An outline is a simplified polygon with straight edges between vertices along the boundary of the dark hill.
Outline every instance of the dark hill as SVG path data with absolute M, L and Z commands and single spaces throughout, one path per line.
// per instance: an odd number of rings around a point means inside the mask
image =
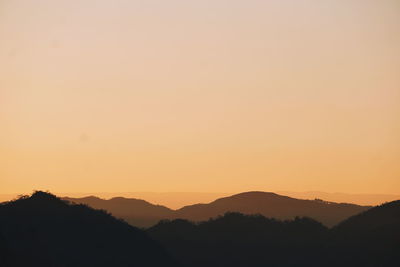
M 10 259 L 12 256 L 10 251 L 9 250 L 8 245 L 2 233 L 0 233 L 0 266 L 6 266 L 11 264 Z
M 355 266 L 360 266 L 369 264 L 375 266 L 400 266 L 400 200 L 383 204 L 349 218 L 338 225 L 331 230 L 332 251 L 341 251 L 346 257 L 346 262 L 353 262 Z
M 373 232 L 390 227 L 398 227 L 399 232 L 398 230 L 397 234 L 400 234 L 400 200 L 390 202 L 374 207 L 359 214 L 353 216 L 349 218 L 342 222 L 333 229 L 339 233 L 342 232 L 350 232 L 354 235 L 366 232 Z M 400 235 L 399 238 L 400 241 Z
M 208 204 L 198 204 L 184 207 L 176 211 L 174 215 L 177 218 L 182 218 L 194 221 L 202 221 L 229 212 L 239 212 L 245 214 L 258 214 L 279 219 L 292 219 L 297 216 L 306 216 L 317 220 L 328 226 L 332 226 L 347 218 L 370 208 L 365 206 L 360 206 L 352 204 L 327 202 L 320 200 L 302 200 L 267 192 L 247 192 L 227 197 L 218 199 Z
M 200 267 L 204 266 L 213 267 L 227 266 L 232 267 L 274 266 L 323 266 L 323 247 L 325 238 L 329 230 L 320 223 L 308 218 L 298 218 L 288 221 L 282 221 L 266 218 L 260 215 L 245 215 L 237 213 L 228 213 L 223 216 L 196 224 L 181 219 L 170 221 L 163 221 L 147 230 L 151 236 L 162 243 L 184 266 L 193 267 Z
M 311 218 L 299 218 L 283 221 L 264 217 L 260 215 L 246 215 L 235 213 L 228 213 L 223 216 L 200 223 L 194 223 L 181 219 L 169 221 L 163 221 L 147 230 L 150 235 L 164 245 L 174 257 L 187 267 L 199 267 L 203 266 L 214 267 L 226 266 L 233 267 L 259 267 L 263 266 L 286 267 L 292 266 L 361 267 L 391 267 L 400 266 L 400 201 L 396 201 L 372 209 L 350 218 L 336 227 L 329 229 Z
M 50 266 L 85 266 L 176 266 L 161 246 L 144 232 L 126 223 L 115 218 L 103 211 L 95 210 L 84 205 L 71 205 L 48 193 L 40 192 L 35 192 L 32 196 L 23 198 L 0 205 L 0 247 L 6 251 L 0 260 L 8 260 L 7 266 L 39 266 L 43 267 Z
M 77 198 L 69 198 L 65 197 L 63 199 L 71 202 L 81 204 L 85 204 L 93 208 L 98 209 L 102 209 L 107 211 L 117 218 L 121 218 L 132 225 L 139 227 L 147 227 L 156 224 L 159 220 L 171 217 L 173 210 L 172 210 L 160 205 L 155 205 L 143 200 L 130 198 L 116 197 L 108 200 L 97 198 L 99 197 L 89 196 L 91 197 Z

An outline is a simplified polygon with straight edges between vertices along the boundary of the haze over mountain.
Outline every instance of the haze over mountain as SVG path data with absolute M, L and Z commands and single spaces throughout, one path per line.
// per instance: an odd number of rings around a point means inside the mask
M 369 208 L 368 206 L 361 206 L 352 204 L 327 202 L 319 200 L 301 200 L 279 195 L 274 193 L 264 192 L 247 192 L 223 198 L 221 198 L 207 204 L 197 204 L 188 206 L 175 210 L 169 209 L 165 207 L 157 205 L 153 205 L 143 200 L 120 198 L 114 198 L 109 200 L 105 200 L 94 197 L 80 198 L 66 198 L 64 199 L 78 203 L 83 203 L 99 209 L 105 209 L 117 217 L 122 218 L 132 224 L 137 226 L 146 227 L 151 226 L 161 219 L 169 219 L 178 218 L 187 219 L 193 221 L 203 221 L 223 214 L 227 212 L 239 212 L 245 214 L 258 214 L 279 219 L 289 219 L 299 216 L 306 216 L 317 220 L 328 226 L 332 226 L 351 216 Z
M 178 209 L 190 205 L 201 203 L 208 203 L 220 198 L 230 196 L 236 194 L 236 192 L 153 192 L 145 192 L 134 191 L 130 192 L 55 192 L 56 195 L 61 196 L 66 196 L 72 198 L 83 198 L 89 196 L 95 196 L 104 199 L 109 199 L 119 197 L 141 199 L 154 204 L 164 206 L 173 209 Z M 359 205 L 373 206 L 380 205 L 386 202 L 394 201 L 400 198 L 400 194 L 382 194 L 360 193 L 351 193 L 312 191 L 299 192 L 293 191 L 272 191 L 278 194 L 295 198 L 312 200 L 316 199 L 322 199 L 326 201 L 342 203 L 351 203 Z M 16 193 L 12 194 L 0 194 L 0 202 L 8 201 L 16 198 L 22 193 Z M 24 194 L 28 194 L 31 192 L 24 192 Z
M 102 209 L 107 211 L 111 213 L 118 218 L 122 218 L 129 223 L 133 225 L 142 227 L 152 225 L 157 223 L 161 219 L 170 218 L 173 210 L 163 206 L 159 205 L 155 205 L 143 200 L 129 198 L 117 197 L 107 200 L 92 196 L 88 197 L 80 198 L 70 198 L 66 197 L 62 199 L 72 202 L 86 204 L 93 208 L 98 209 Z
M 171 258 L 159 244 L 151 239 L 145 232 L 111 216 L 103 211 L 95 210 L 83 205 L 71 205 L 48 193 L 36 192 L 32 196 L 23 198 L 0 205 L 0 264 L 3 260 L 3 266 L 52 266 L 56 267 L 67 266 L 125 266 L 177 266 Z
M 336 193 L 317 191 L 296 192 L 290 191 L 278 191 L 277 193 L 279 194 L 301 199 L 322 199 L 327 201 L 343 203 L 352 203 L 360 205 L 374 206 L 384 204 L 382 203 L 394 201 L 400 199 L 400 194 L 388 194 L 354 193 L 348 193 L 334 192 Z

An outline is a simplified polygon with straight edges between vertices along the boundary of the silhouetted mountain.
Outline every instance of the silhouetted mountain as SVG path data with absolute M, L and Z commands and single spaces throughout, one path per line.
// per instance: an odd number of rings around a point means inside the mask
M 160 205 L 154 205 L 146 201 L 138 199 L 129 198 L 117 197 L 107 200 L 101 199 L 97 197 L 91 196 L 90 197 L 78 198 L 70 198 L 66 197 L 62 199 L 72 202 L 80 204 L 85 204 L 93 208 L 98 209 L 102 209 L 107 211 L 117 218 L 121 218 L 132 225 L 139 227 L 147 227 L 155 224 L 162 219 L 169 218 L 173 212 L 172 210 Z
M 6 266 L 11 264 L 9 261 L 11 256 L 11 252 L 9 250 L 8 245 L 2 233 L 0 233 L 0 266 Z
M 150 235 L 164 245 L 174 257 L 187 267 L 198 267 L 202 266 L 215 267 L 225 266 L 234 267 L 254 267 L 263 266 L 286 267 L 290 266 L 369 267 L 379 266 L 389 267 L 400 266 L 400 201 L 395 201 L 372 209 L 350 218 L 336 227 L 329 229 L 313 219 L 305 218 L 296 218 L 292 220 L 282 221 L 266 218 L 260 215 L 244 215 L 236 213 L 228 213 L 224 216 L 201 223 L 194 223 L 181 219 L 169 221 L 165 220 L 147 230 Z
M 400 200 L 391 202 L 378 206 L 354 216 L 342 222 L 331 230 L 331 237 L 332 251 L 340 251 L 346 260 L 337 262 L 339 266 L 342 262 L 351 262 L 355 266 L 400 266 Z M 333 262 L 338 261 L 336 257 L 332 256 Z
M 290 221 L 281 221 L 266 218 L 260 215 L 244 215 L 237 213 L 228 213 L 221 217 L 197 224 L 180 219 L 171 221 L 163 221 L 153 227 L 148 229 L 148 233 L 167 247 L 172 255 L 179 259 L 184 266 L 193 267 L 207 266 L 212 267 L 228 266 L 233 267 L 240 266 L 244 267 L 259 266 L 322 266 L 323 256 L 323 243 L 328 232 L 327 228 L 320 223 L 308 218 L 296 218 Z
M 0 260 L 9 261 L 6 266 L 39 266 L 43 267 L 50 266 L 139 266 L 177 266 L 161 246 L 144 232 L 126 223 L 115 218 L 103 211 L 95 210 L 84 205 L 71 205 L 48 193 L 36 192 L 30 197 L 24 197 L 17 200 L 0 205 L 0 247 L 6 251 Z
M 202 221 L 222 215 L 228 212 L 239 212 L 245 214 L 258 214 L 279 219 L 292 219 L 297 216 L 308 217 L 315 219 L 328 226 L 332 226 L 351 216 L 368 209 L 371 207 L 342 203 L 336 203 L 319 200 L 301 200 L 266 192 L 247 192 L 219 199 L 207 204 L 198 204 L 184 207 L 177 210 L 172 210 L 162 206 L 154 205 L 143 200 L 122 198 L 114 198 L 109 200 L 105 200 L 94 197 L 80 198 L 64 198 L 77 203 L 83 203 L 95 208 L 106 210 L 118 218 L 122 218 L 133 225 L 143 227 L 148 227 L 153 225 L 162 219 L 175 219 L 180 218 L 192 221 Z
M 374 207 L 359 214 L 353 216 L 347 219 L 339 224 L 332 229 L 339 233 L 342 232 L 347 232 L 353 235 L 357 235 L 367 233 L 365 232 L 370 232 L 370 233 L 393 227 L 398 229 L 397 234 L 400 234 L 400 200 L 390 202 Z
M 349 217 L 358 213 L 366 210 L 370 207 L 356 205 L 352 204 L 327 202 L 320 200 L 301 200 L 279 195 L 274 193 L 262 192 L 247 192 L 227 197 L 218 199 L 208 204 L 198 204 L 184 207 L 178 210 L 174 214 L 175 218 L 181 218 L 196 221 L 200 221 L 221 215 L 227 212 L 239 212 L 245 214 L 258 214 L 279 219 L 291 219 L 297 216 L 309 217 L 319 221 L 328 226 L 332 226 Z
M 103 211 L 90 208 L 85 205 L 71 204 L 48 193 L 36 192 L 30 197 L 25 197 L 6 203 L 0 204 L 0 266 L 10 267 L 31 266 L 51 267 L 72 266 L 152 266 L 219 267 L 223 266 L 236 267 L 251 267 L 272 266 L 277 267 L 300 266 L 336 266 L 362 267 L 385 266 L 400 266 L 400 201 L 391 202 L 371 209 L 349 218 L 338 225 L 330 229 L 313 219 L 305 217 L 296 217 L 290 220 L 280 220 L 257 215 L 246 215 L 235 212 L 230 212 L 207 221 L 195 223 L 184 219 L 164 220 L 145 231 L 135 228 Z M 277 215 L 284 217 L 292 211 L 286 206 L 302 207 L 304 212 L 325 210 L 329 204 L 333 207 L 349 205 L 306 200 L 306 205 L 299 205 L 298 200 L 270 193 L 251 192 L 220 199 L 206 205 L 195 205 L 195 210 L 212 207 L 212 212 L 221 212 L 224 208 L 233 209 L 241 209 L 255 213 L 266 210 L 259 207 L 266 204 L 282 207 L 283 212 Z M 125 203 L 131 201 L 116 197 L 111 203 Z M 146 202 L 135 199 L 134 203 L 141 203 L 142 207 L 154 206 Z M 316 203 L 322 205 L 320 209 L 315 208 Z M 95 197 L 88 200 L 99 201 Z M 161 208 L 168 214 L 170 210 Z

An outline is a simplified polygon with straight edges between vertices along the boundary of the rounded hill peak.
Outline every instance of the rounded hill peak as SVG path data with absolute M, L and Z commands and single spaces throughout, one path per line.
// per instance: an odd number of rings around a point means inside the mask
M 244 192 L 237 194 L 236 194 L 231 197 L 240 196 L 250 197 L 257 196 L 281 196 L 277 194 L 272 192 L 256 191 L 247 191 L 249 192 Z

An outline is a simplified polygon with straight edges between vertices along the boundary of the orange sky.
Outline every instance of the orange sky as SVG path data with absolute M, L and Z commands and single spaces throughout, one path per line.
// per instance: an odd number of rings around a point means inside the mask
M 29 192 L 34 189 L 43 189 L 59 192 L 236 192 L 252 190 L 281 191 L 310 191 L 400 194 L 400 2 L 396 0 L 326 0 L 224 1 L 220 0 L 186 1 L 170 0 L 129 1 L 1 0 L 0 5 L 0 193 Z

